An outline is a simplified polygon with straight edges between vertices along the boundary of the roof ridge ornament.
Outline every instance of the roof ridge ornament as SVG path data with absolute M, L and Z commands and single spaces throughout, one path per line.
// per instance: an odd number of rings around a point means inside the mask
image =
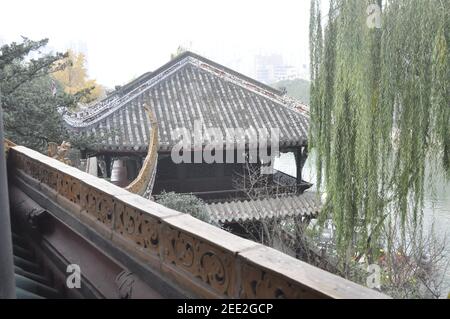
M 68 165 L 72 164 L 70 159 L 67 157 L 69 152 L 71 148 L 71 143 L 69 142 L 63 141 L 60 146 L 57 143 L 51 142 L 48 143 L 48 148 L 47 152 L 49 157 L 56 159 Z
M 159 143 L 158 130 L 158 124 L 155 116 L 153 111 L 147 103 L 143 103 L 143 107 L 150 121 L 150 137 L 149 141 L 148 152 L 141 169 L 137 177 L 125 188 L 126 190 L 136 194 L 141 195 L 147 198 L 150 198 L 152 191 L 156 174 L 156 170 L 157 164 Z

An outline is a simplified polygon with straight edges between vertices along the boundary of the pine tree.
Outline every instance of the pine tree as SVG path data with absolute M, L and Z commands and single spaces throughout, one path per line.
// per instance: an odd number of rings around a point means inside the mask
M 67 55 L 62 53 L 52 54 L 39 54 L 40 50 L 46 46 L 48 40 L 34 41 L 24 38 L 22 43 L 13 43 L 0 47 L 0 86 L 1 102 L 4 113 L 5 136 L 18 144 L 42 151 L 46 149 L 48 142 L 60 143 L 65 139 L 71 139 L 74 146 L 78 143 L 78 136 L 69 135 L 63 124 L 61 116 L 58 112 L 58 107 L 74 107 L 84 95 L 89 94 L 89 90 L 83 90 L 74 94 L 66 94 L 57 83 L 55 93 L 53 89 L 54 84 L 50 75 L 56 71 L 62 70 L 67 66 L 64 62 Z

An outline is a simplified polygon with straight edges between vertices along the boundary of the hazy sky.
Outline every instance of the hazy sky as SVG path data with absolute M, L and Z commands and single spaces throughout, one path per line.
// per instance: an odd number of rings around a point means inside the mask
M 50 0 L 27 1 L 23 0 L 0 0 L 0 42 L 19 41 L 21 35 L 36 40 L 46 37 L 50 39 L 49 48 L 61 51 L 71 48 L 87 53 L 89 75 L 100 83 L 111 87 L 117 84 L 122 84 L 144 72 L 153 70 L 165 63 L 180 44 L 190 46 L 191 50 L 246 74 L 252 75 L 254 64 L 253 55 L 277 53 L 282 54 L 287 63 L 300 67 L 308 63 L 308 50 L 309 0 L 184 0 L 162 0 L 158 1 L 142 0 L 89 0 L 64 1 Z

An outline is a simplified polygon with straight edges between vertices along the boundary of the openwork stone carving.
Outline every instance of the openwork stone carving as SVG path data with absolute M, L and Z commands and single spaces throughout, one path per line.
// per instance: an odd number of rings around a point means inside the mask
M 64 197 L 72 202 L 76 204 L 80 204 L 80 190 L 81 184 L 80 180 L 65 174 L 58 173 L 56 177 L 57 179 L 57 192 Z
M 112 228 L 113 222 L 113 218 L 115 201 L 114 197 L 106 195 L 106 194 L 92 187 L 86 185 L 82 185 L 80 193 L 81 199 L 81 205 L 89 215 L 93 216 L 96 220 L 107 226 L 108 228 Z
M 124 237 L 130 240 L 148 253 L 158 254 L 159 250 L 159 230 L 160 222 L 153 218 L 147 214 L 142 212 L 137 209 L 130 207 L 119 202 L 117 202 L 115 208 L 115 215 L 116 217 L 114 230 Z
M 15 168 L 22 170 L 26 174 L 44 184 L 57 191 L 57 182 L 59 174 L 57 170 L 47 165 L 25 156 L 23 154 L 16 152 L 11 152 L 11 154 L 7 156 L 11 158 L 11 162 L 15 162 L 14 163 Z
M 295 283 L 289 281 L 273 272 L 267 271 L 244 262 L 241 269 L 241 281 L 242 279 L 241 287 L 240 298 L 249 299 L 288 299 L 311 298 L 319 298 L 323 297 L 322 295 Z
M 176 229 L 166 226 L 163 231 L 162 235 L 163 243 L 163 259 L 165 263 L 170 264 L 182 269 L 186 273 L 193 279 L 198 278 L 208 285 L 217 293 L 232 297 L 234 292 L 234 281 L 235 277 L 234 258 L 233 254 L 227 252 L 208 243 L 202 241 Z

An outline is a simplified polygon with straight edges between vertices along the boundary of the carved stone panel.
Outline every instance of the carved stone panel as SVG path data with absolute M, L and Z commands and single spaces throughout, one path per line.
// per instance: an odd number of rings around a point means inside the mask
M 129 240 L 146 253 L 153 254 L 159 254 L 159 232 L 160 222 L 146 213 L 141 211 L 140 210 L 117 201 L 115 208 L 115 221 L 114 230 L 125 238 Z
M 182 270 L 186 275 L 188 280 L 200 280 L 211 288 L 216 293 L 222 294 L 225 297 L 233 297 L 235 289 L 235 259 L 234 255 L 199 239 L 195 238 L 188 234 L 168 226 L 164 226 L 162 235 L 163 243 L 163 259 L 164 263 L 174 266 Z
M 56 191 L 57 190 L 58 180 L 58 174 L 55 170 L 50 167 L 46 165 L 42 165 L 40 169 L 40 176 L 39 180 L 43 183 Z
M 114 209 L 116 200 L 113 198 L 115 197 L 109 196 L 102 192 L 97 190 L 97 189 L 83 184 L 81 187 L 80 196 L 80 200 L 81 206 L 87 213 L 106 226 L 112 230 Z
M 80 194 L 81 190 L 81 184 L 80 180 L 63 173 L 57 173 L 57 193 L 75 204 L 79 204 L 81 200 Z
M 39 163 L 36 161 L 32 159 L 25 157 L 23 160 L 23 168 L 25 173 L 36 179 L 39 179 Z
M 249 299 L 288 299 L 311 298 L 323 298 L 323 295 L 314 292 L 314 291 L 296 283 L 292 282 L 277 274 L 249 264 L 243 261 L 241 269 L 241 287 L 240 298 Z
M 31 158 L 25 156 L 17 152 L 11 152 L 12 159 L 11 159 L 14 164 L 15 168 L 20 169 L 26 174 L 44 184 L 48 186 L 56 191 L 58 185 L 57 183 L 58 175 L 62 174 L 55 169 L 49 166 Z

